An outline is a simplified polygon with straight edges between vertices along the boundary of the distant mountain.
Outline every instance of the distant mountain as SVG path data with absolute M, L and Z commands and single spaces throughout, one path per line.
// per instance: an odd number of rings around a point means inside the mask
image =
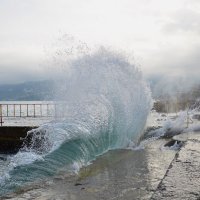
M 53 94 L 54 82 L 50 80 L 44 80 L 46 81 L 28 82 L 27 82 L 20 84 L 0 85 L 0 101 L 33 101 L 52 100 L 53 98 Z
M 200 88 L 200 80 L 184 77 L 174 76 L 167 75 L 165 75 L 160 76 L 151 76 L 147 78 L 147 80 L 150 86 L 152 94 L 152 97 L 155 99 L 163 99 L 176 96 L 186 95 L 191 96 L 196 98 L 197 96 L 199 97 L 200 92 L 198 92 Z M 194 92 L 195 90 L 195 94 L 194 96 Z

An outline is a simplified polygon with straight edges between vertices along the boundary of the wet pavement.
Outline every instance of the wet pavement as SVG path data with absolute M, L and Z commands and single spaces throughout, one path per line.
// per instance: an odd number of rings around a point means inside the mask
M 49 200 L 123 200 L 169 200 L 200 200 L 200 194 L 200 133 L 190 134 L 183 134 L 174 137 L 174 140 L 182 141 L 184 143 L 180 149 L 163 146 L 170 142 L 163 139 L 157 140 L 147 143 L 146 148 L 137 150 L 117 150 L 109 152 L 100 157 L 90 165 L 81 169 L 78 175 L 70 175 L 64 172 L 60 172 L 57 176 L 50 180 L 44 181 L 44 183 L 36 183 L 21 189 L 17 193 L 7 196 L 7 199 L 18 200 L 26 199 Z
M 168 200 L 199 200 L 200 198 L 200 167 L 199 169 L 200 163 L 200 134 L 198 133 L 188 134 L 183 134 L 174 138 L 178 140 L 185 141 L 184 145 L 175 157 L 167 171 L 165 176 L 159 185 L 158 188 L 150 200 L 159 200 L 163 199 Z
M 81 169 L 78 175 L 74 176 L 70 176 L 66 173 L 61 172 L 58 176 L 53 179 L 49 180 L 44 183 L 38 183 L 34 185 L 26 187 L 18 191 L 18 194 L 11 195 L 6 198 L 18 200 L 25 199 L 45 199 L 51 200 L 55 199 L 78 200 L 115 200 L 113 199 L 122 200 L 130 200 L 137 199 L 143 200 L 150 199 L 161 181 L 175 156 L 177 151 L 162 148 L 168 142 L 165 140 L 157 140 L 149 143 L 148 144 L 145 149 L 133 150 L 119 150 L 111 151 L 101 156 L 89 166 Z

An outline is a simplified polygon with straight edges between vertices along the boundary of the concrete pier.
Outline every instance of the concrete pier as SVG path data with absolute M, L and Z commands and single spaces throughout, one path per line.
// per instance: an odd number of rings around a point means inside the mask
M 0 153 L 15 153 L 19 150 L 23 143 L 23 138 L 25 138 L 27 134 L 27 132 L 37 127 L 27 126 L 3 126 L 1 127 L 0 128 Z

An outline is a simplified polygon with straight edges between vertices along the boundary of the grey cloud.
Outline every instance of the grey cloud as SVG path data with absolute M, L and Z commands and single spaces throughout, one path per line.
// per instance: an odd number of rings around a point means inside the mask
M 174 34 L 178 32 L 189 32 L 200 33 L 200 12 L 195 11 L 190 9 L 183 9 L 185 10 L 180 10 L 173 15 L 172 16 L 170 19 L 170 22 L 168 22 L 163 26 L 162 31 L 169 34 Z
M 184 75 L 197 76 L 199 76 L 200 72 L 200 45 L 197 46 L 193 48 L 194 49 L 189 50 L 182 55 L 179 59 L 178 62 L 178 66 L 176 66 L 176 62 L 174 66 L 172 62 L 171 64 L 171 68 L 175 68 L 176 67 L 178 71 Z
M 42 56 L 41 46 L 51 43 L 54 38 L 60 30 L 65 33 L 69 33 L 90 44 L 111 45 L 119 46 L 126 50 L 130 47 L 134 50 L 135 54 L 143 60 L 141 64 L 144 65 L 144 73 L 166 74 L 178 75 L 197 76 L 200 72 L 199 64 L 200 62 L 200 39 L 199 35 L 200 31 L 200 0 L 171 0 L 167 1 L 153 0 L 130 0 L 118 1 L 112 0 L 108 2 L 107 0 L 100 1 L 60 0 L 56 1 L 52 0 L 29 0 L 22 0 L 16 5 L 7 0 L 2 0 L 0 4 L 0 23 L 1 27 L 0 40 L 0 82 L 5 82 L 23 81 L 33 79 L 48 78 L 47 73 L 54 75 L 52 72 L 36 72 L 35 66 Z M 112 8 L 116 2 L 116 9 Z M 2 52 L 5 56 L 2 58 Z M 5 55 L 6 51 L 9 55 Z
M 159 49 L 159 51 L 155 52 L 150 55 L 151 56 L 153 60 L 151 64 L 151 66 L 153 65 L 154 70 L 151 71 L 150 75 L 155 75 L 157 74 L 162 75 L 168 77 L 168 76 L 181 77 L 185 77 L 186 80 L 189 81 L 191 80 L 197 83 L 200 83 L 200 77 L 199 79 L 200 69 L 200 42 L 195 45 L 188 42 L 188 44 L 184 44 L 184 43 L 180 46 L 176 45 L 168 46 L 164 49 Z

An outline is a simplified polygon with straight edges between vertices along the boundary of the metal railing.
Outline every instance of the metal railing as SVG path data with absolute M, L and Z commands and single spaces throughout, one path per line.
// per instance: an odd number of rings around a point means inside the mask
M 57 114 L 57 104 L 49 103 L 34 104 L 30 103 L 31 104 L 0 104 L 0 126 L 3 126 L 4 120 L 10 118 L 37 118 L 35 117 L 42 118 L 51 118 L 55 117 Z

